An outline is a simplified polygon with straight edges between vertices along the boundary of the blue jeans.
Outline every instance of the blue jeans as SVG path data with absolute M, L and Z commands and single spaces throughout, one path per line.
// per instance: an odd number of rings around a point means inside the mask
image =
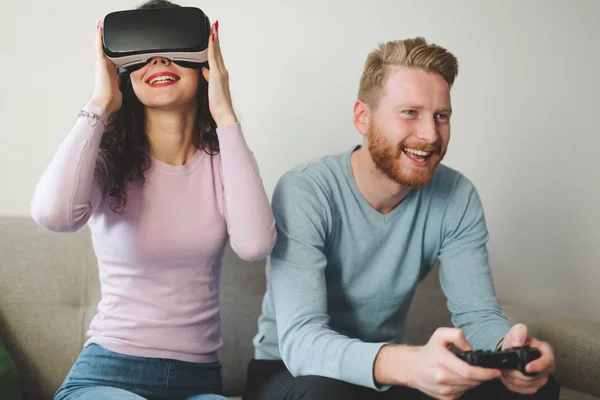
M 157 358 L 148 358 L 126 355 L 110 351 L 96 344 L 92 344 L 84 348 L 59 389 L 55 395 L 55 400 L 139 400 L 143 399 L 154 400 L 226 400 L 227 398 L 216 394 L 222 392 L 221 367 L 219 362 L 204 364 Z

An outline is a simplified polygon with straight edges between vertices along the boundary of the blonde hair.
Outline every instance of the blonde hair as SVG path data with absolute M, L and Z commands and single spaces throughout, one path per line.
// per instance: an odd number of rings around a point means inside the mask
M 431 72 L 440 74 L 446 81 L 451 89 L 458 72 L 458 59 L 444 48 L 434 44 L 428 44 L 424 38 L 417 37 L 412 39 L 392 41 L 382 44 L 368 55 L 360 82 L 358 99 L 364 101 L 369 107 L 376 109 L 382 96 L 389 73 L 391 67 L 400 67 L 419 68 Z

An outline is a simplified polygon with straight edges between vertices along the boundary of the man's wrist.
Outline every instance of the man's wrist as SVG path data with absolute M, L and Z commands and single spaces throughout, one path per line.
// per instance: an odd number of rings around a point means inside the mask
M 411 365 L 410 357 L 414 352 L 414 348 L 404 345 L 383 345 L 375 359 L 373 369 L 374 384 L 382 386 L 386 385 L 401 386 L 407 386 L 410 380 L 409 369 L 405 367 Z

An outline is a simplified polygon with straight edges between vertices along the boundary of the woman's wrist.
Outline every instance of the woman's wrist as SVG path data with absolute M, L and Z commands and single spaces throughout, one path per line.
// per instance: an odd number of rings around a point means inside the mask
M 87 103 L 86 106 L 92 106 L 101 108 L 108 115 L 112 114 L 113 112 L 112 108 L 110 106 L 110 102 L 106 101 L 107 100 L 97 99 L 92 97 Z
M 231 113 L 215 118 L 215 122 L 216 122 L 218 128 L 224 127 L 237 124 L 238 120 L 235 114 L 236 113 Z

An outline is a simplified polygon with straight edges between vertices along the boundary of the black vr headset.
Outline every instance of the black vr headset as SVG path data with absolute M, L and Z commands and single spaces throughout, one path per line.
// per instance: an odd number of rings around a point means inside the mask
M 200 68 L 207 65 L 208 42 L 211 28 L 209 19 L 200 8 L 192 7 L 137 9 L 113 12 L 106 15 L 103 24 L 103 46 L 106 57 L 112 61 L 121 72 L 131 72 L 144 66 L 152 57 L 161 56 L 169 59 L 181 66 L 191 68 Z

